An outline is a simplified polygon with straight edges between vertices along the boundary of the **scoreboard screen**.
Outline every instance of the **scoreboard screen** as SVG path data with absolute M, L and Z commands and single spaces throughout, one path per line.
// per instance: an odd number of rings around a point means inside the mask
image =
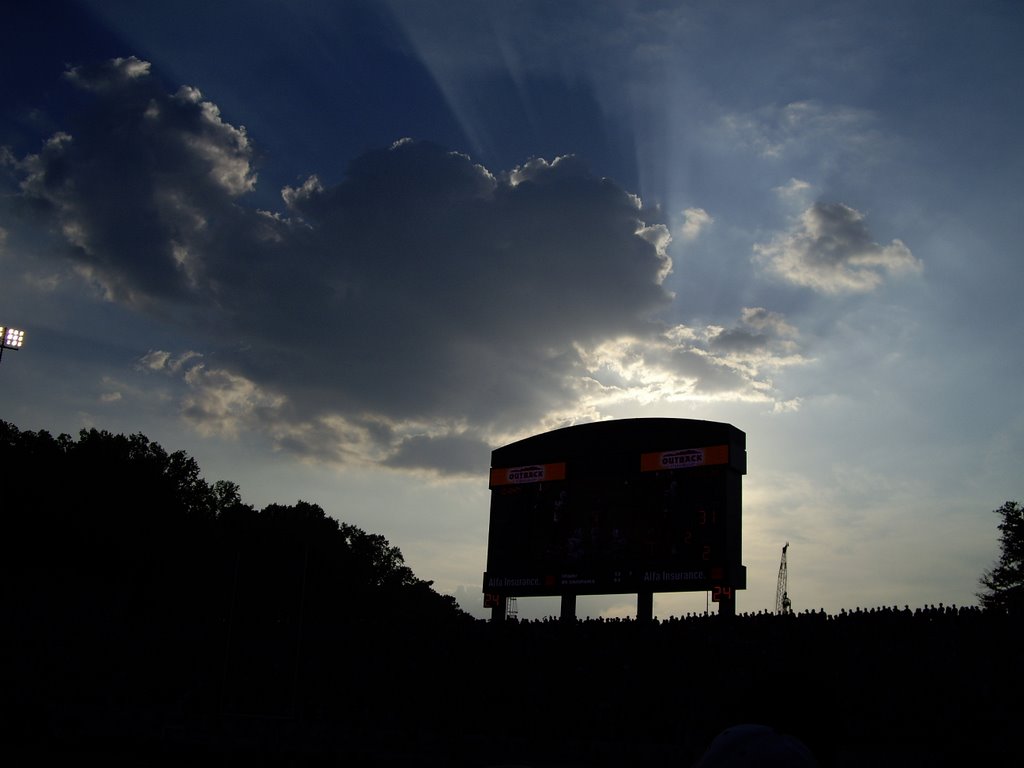
M 510 595 L 598 594 L 736 589 L 745 587 L 745 569 L 740 563 L 740 481 L 746 465 L 742 433 L 727 425 L 666 419 L 639 419 L 572 427 L 521 441 L 513 452 L 498 448 L 492 457 L 490 523 L 484 593 Z M 499 464 L 534 454 L 539 461 L 505 466 Z M 685 443 L 710 436 L 725 440 L 714 444 Z

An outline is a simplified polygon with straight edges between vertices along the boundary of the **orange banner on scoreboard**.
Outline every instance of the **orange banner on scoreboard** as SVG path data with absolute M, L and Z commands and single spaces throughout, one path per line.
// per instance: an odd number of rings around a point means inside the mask
M 645 453 L 641 455 L 641 472 L 681 469 L 711 465 L 727 464 L 729 460 L 729 448 L 727 444 L 707 447 L 684 449 L 670 451 Z
M 489 487 L 514 484 L 535 483 L 549 481 L 564 480 L 566 476 L 566 465 L 563 461 L 559 463 L 539 464 L 508 468 L 491 468 L 490 473 L 490 482 Z

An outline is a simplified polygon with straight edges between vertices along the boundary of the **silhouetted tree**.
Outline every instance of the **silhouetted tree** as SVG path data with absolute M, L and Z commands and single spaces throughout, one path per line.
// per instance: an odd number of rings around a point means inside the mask
M 169 728 L 210 730 L 225 716 L 267 719 L 378 717 L 394 703 L 386 698 L 369 707 L 378 691 L 407 689 L 421 678 L 409 672 L 426 666 L 427 644 L 405 647 L 411 622 L 439 626 L 471 619 L 448 597 L 438 595 L 405 564 L 401 552 L 382 537 L 333 519 L 314 503 L 273 504 L 260 511 L 242 502 L 238 485 L 225 481 L 206 483 L 195 460 L 182 451 L 170 453 L 141 434 L 117 435 L 94 429 L 81 431 L 78 439 L 23 430 L 0 420 L 0 463 L 8 478 L 0 506 L 0 583 L 4 584 L 7 658 L 19 660 L 0 675 L 15 704 L 16 717 L 0 725 L 0 738 L 34 739 L 55 744 L 145 741 Z M 380 687 L 382 674 L 394 677 L 391 687 Z
M 995 513 L 1002 517 L 998 527 L 1000 534 L 1000 558 L 994 567 L 984 573 L 980 580 L 986 591 L 978 594 L 984 608 L 1003 610 L 1017 616 L 1024 614 L 1024 508 L 1017 501 L 1006 501 Z

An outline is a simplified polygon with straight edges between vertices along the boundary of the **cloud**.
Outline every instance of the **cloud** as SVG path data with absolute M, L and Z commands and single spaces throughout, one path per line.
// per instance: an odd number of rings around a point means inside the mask
M 176 355 L 164 350 L 151 350 L 138 361 L 137 367 L 156 372 L 176 373 L 181 370 L 191 361 L 201 357 L 200 353 L 193 351 L 187 351 Z
M 210 369 L 199 363 L 188 370 L 183 376 L 191 391 L 182 402 L 182 415 L 202 434 L 235 437 L 242 431 L 256 427 L 264 420 L 273 422 L 277 413 L 286 400 L 284 396 L 269 392 L 254 381 L 224 369 Z
M 685 241 L 692 241 L 698 238 L 701 232 L 708 226 L 714 222 L 714 218 L 703 209 L 692 207 L 684 210 L 682 213 L 684 220 L 680 230 L 680 234 Z
M 69 70 L 66 79 L 94 96 L 89 109 L 70 131 L 60 131 L 47 140 L 40 152 L 17 162 L 22 200 L 49 215 L 65 239 L 66 253 L 77 271 L 98 287 L 107 299 L 139 307 L 188 301 L 199 288 L 211 292 L 230 276 L 216 273 L 217 258 L 209 253 L 227 247 L 217 238 L 249 226 L 233 200 L 251 190 L 257 180 L 251 164 L 252 150 L 244 130 L 223 122 L 216 106 L 202 98 L 198 90 L 184 87 L 174 94 L 165 94 L 150 75 L 148 63 L 133 58 L 117 59 L 99 68 Z
M 801 353 L 796 329 L 779 314 L 760 308 L 744 308 L 740 317 L 730 328 L 714 325 L 693 328 L 682 324 L 666 329 L 657 336 L 646 338 L 626 337 L 604 341 L 590 348 L 578 350 L 588 385 L 581 390 L 580 401 L 597 411 L 619 402 L 730 401 L 774 403 L 780 399 L 770 377 L 781 369 L 810 362 Z
M 267 435 L 277 448 L 308 459 L 454 472 L 475 470 L 487 447 L 538 428 L 601 415 L 600 404 L 652 396 L 770 400 L 776 397 L 767 374 L 799 360 L 792 329 L 765 310 L 746 310 L 733 329 L 666 327 L 657 318 L 674 300 L 663 284 L 672 267 L 669 230 L 656 210 L 572 156 L 531 159 L 508 171 L 489 170 L 465 154 L 407 138 L 354 158 L 340 182 L 326 185 L 317 175 L 281 191 L 281 211 L 261 211 L 245 206 L 245 195 L 256 186 L 252 147 L 245 130 L 227 123 L 216 106 L 190 86 L 166 94 L 139 60 L 121 59 L 91 70 L 73 69 L 67 79 L 90 95 L 89 114 L 49 140 L 38 153 L 12 162 L 19 177 L 19 199 L 63 235 L 62 257 L 107 300 L 124 305 L 205 344 L 201 352 L 153 350 L 138 362 L 141 371 L 171 375 L 179 384 L 181 416 L 202 434 L 234 436 L 253 431 Z M 686 212 L 693 233 L 712 220 L 701 208 Z
M 733 148 L 744 148 L 762 157 L 775 159 L 812 154 L 822 146 L 828 146 L 831 154 L 859 153 L 881 141 L 881 136 L 874 126 L 875 119 L 871 111 L 840 105 L 830 105 L 814 100 L 803 100 L 780 105 L 769 105 L 750 112 L 729 114 L 722 117 L 716 127 L 716 133 Z
M 771 272 L 791 283 L 829 294 L 872 291 L 881 284 L 885 276 L 921 271 L 921 263 L 901 240 L 895 239 L 885 246 L 873 241 L 867 228 L 864 214 L 842 203 L 823 203 L 819 202 L 806 209 L 791 230 L 774 238 L 771 242 L 754 246 L 755 260 Z
M 388 466 L 397 468 L 433 470 L 443 474 L 463 474 L 480 477 L 487 473 L 491 446 L 478 438 L 460 434 L 450 434 L 437 437 L 426 435 L 415 435 L 401 443 L 399 447 L 384 463 Z
M 65 79 L 84 90 L 96 92 L 104 92 L 113 90 L 135 80 L 146 78 L 150 73 L 151 66 L 149 62 L 143 61 L 134 56 L 124 58 L 120 57 L 109 60 L 97 66 L 89 67 L 78 66 L 69 68 L 65 73 Z
M 807 203 L 807 197 L 813 192 L 813 187 L 809 182 L 793 177 L 785 184 L 772 189 L 780 199 L 788 203 L 794 203 L 804 207 Z

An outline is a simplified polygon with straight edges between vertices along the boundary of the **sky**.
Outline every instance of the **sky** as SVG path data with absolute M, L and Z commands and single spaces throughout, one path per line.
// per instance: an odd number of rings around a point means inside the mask
M 997 507 L 1020 496 L 1024 442 L 1020 293 L 1024 232 L 1024 48 L 1024 10 L 1016 1 L 790 2 L 387 0 L 231 1 L 32 0 L 4 6 L 0 37 L 0 323 L 25 329 L 25 346 L 0 361 L 0 417 L 24 430 L 137 432 L 196 458 L 207 480 L 235 481 L 249 504 L 309 502 L 398 546 L 414 573 L 482 618 L 491 449 L 549 429 L 611 418 L 668 417 L 727 422 L 747 434 L 748 472 L 743 481 L 743 558 L 749 577 L 737 611 L 773 610 L 782 546 L 788 542 L 788 591 L 796 611 L 975 603 L 979 577 L 998 557 Z M 580 597 L 578 615 L 631 615 L 636 597 Z M 655 595 L 654 613 L 663 617 L 707 609 L 703 594 Z M 557 600 L 519 599 L 520 616 L 558 614 Z

